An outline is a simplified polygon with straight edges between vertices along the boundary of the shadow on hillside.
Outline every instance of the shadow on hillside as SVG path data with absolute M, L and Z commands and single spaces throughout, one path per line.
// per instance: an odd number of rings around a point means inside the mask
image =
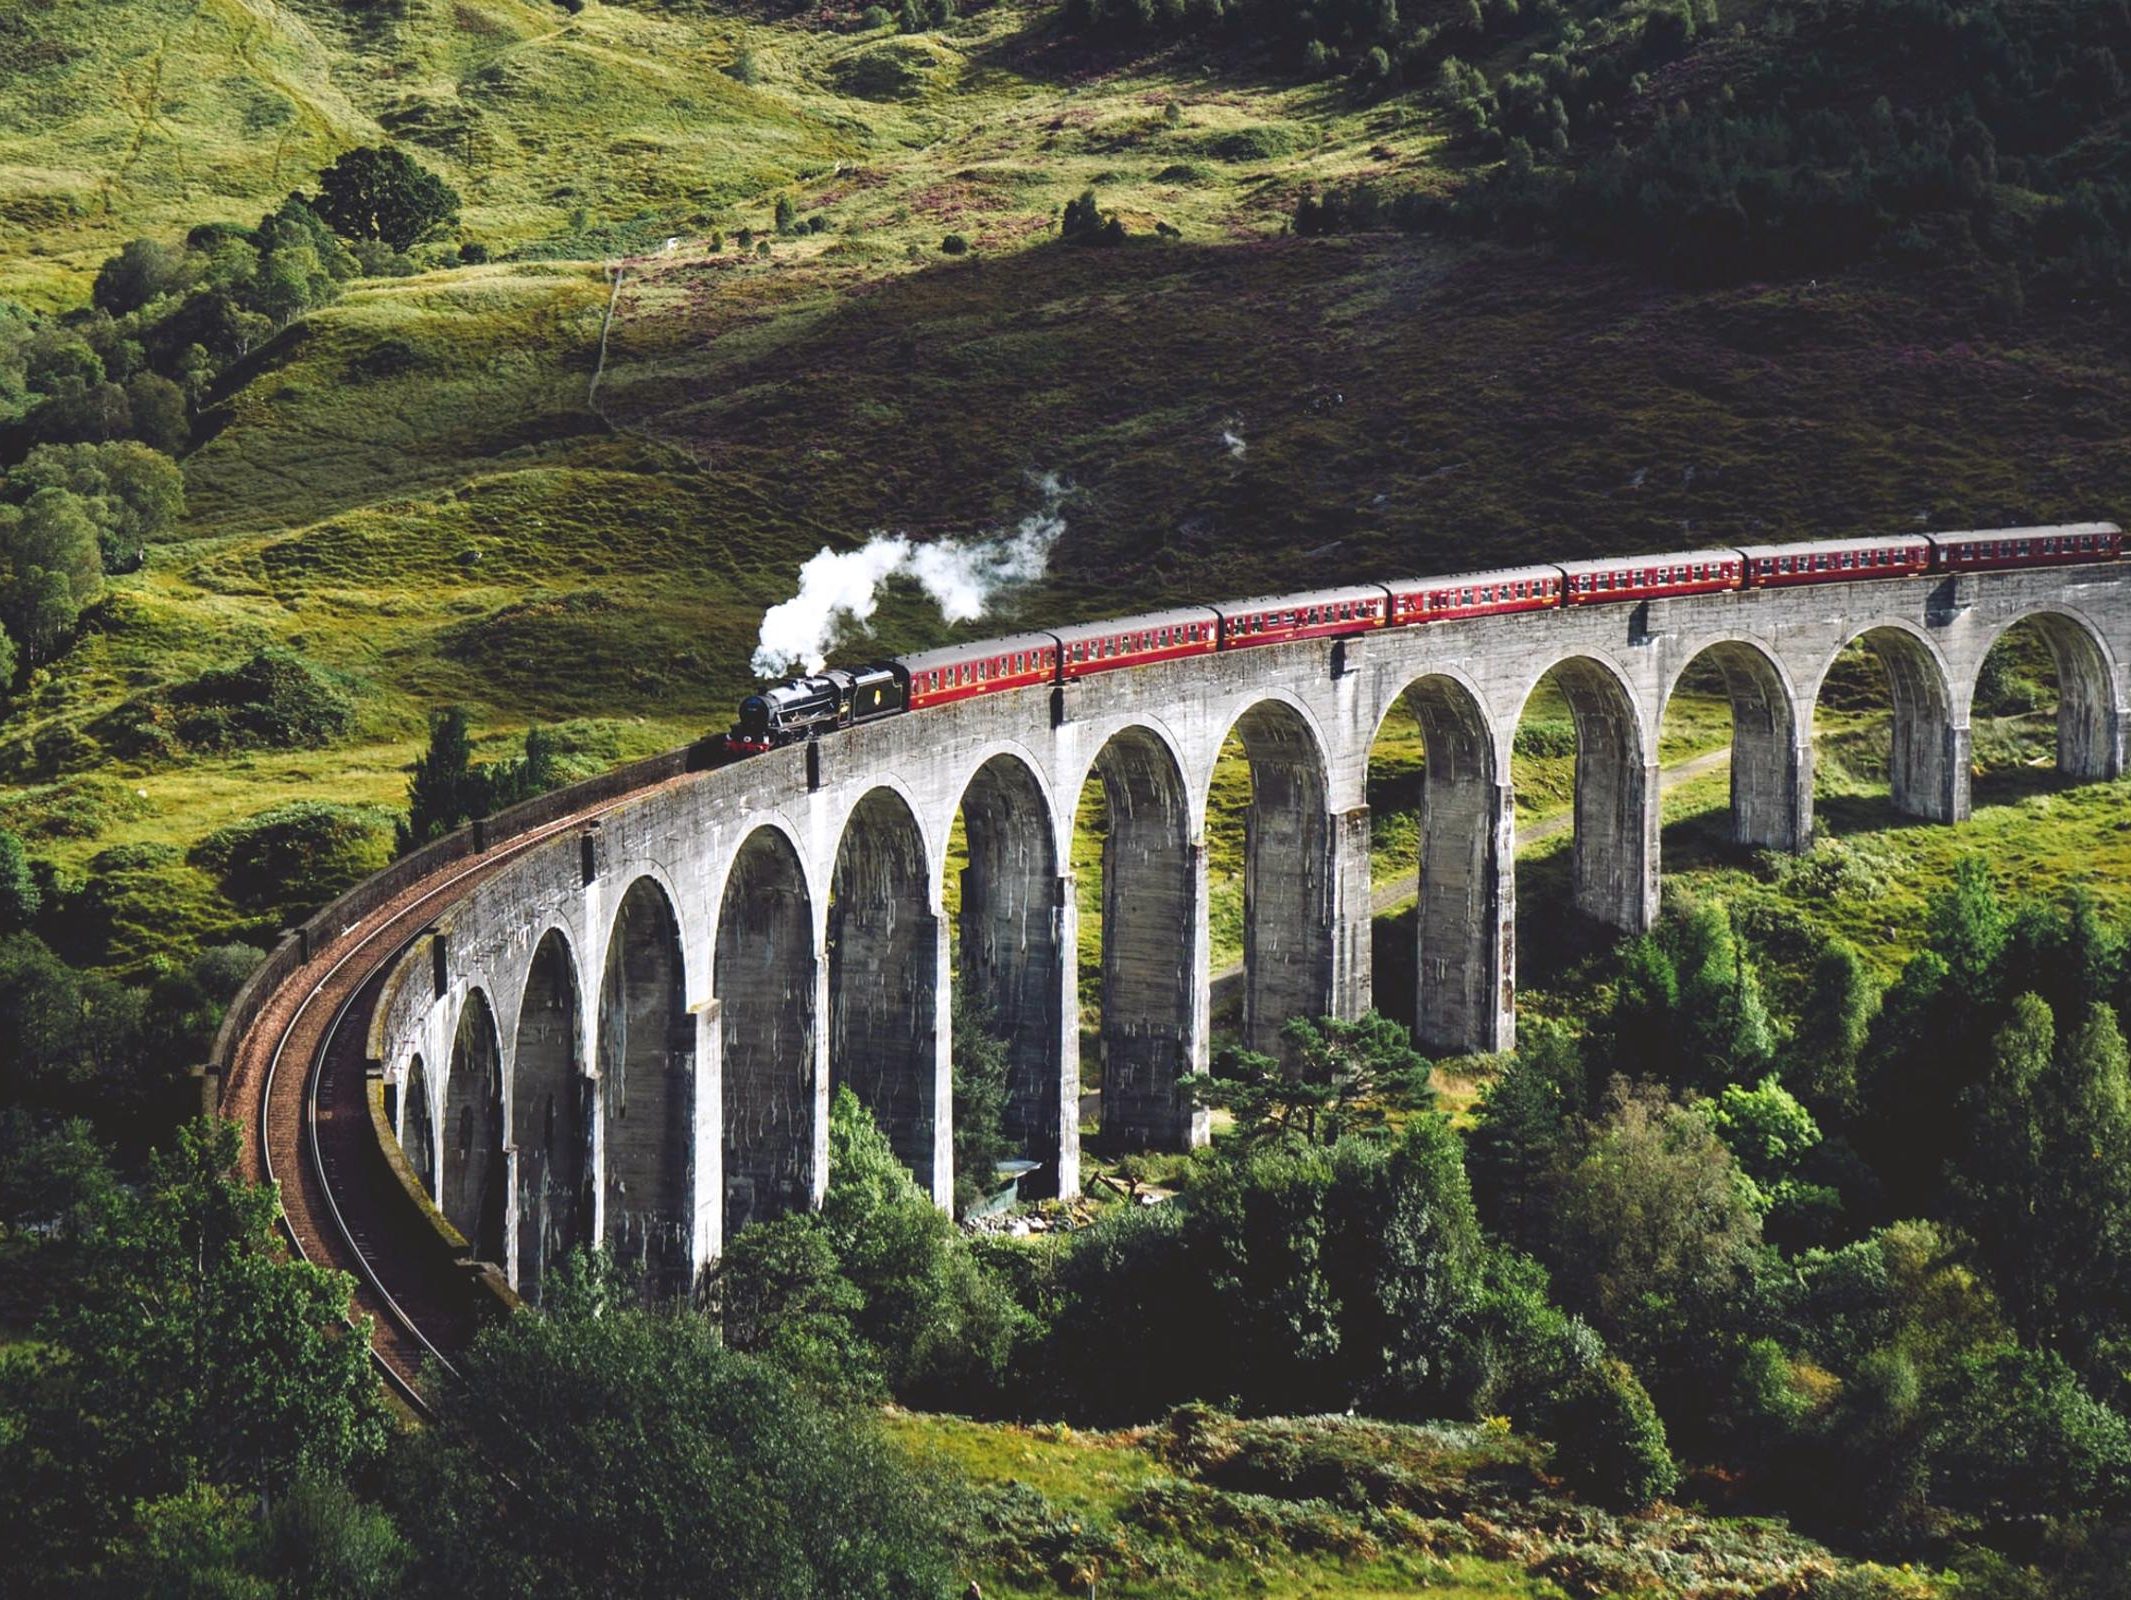
M 2055 446 L 2077 407 L 2113 409 L 2131 434 L 2131 383 L 2108 398 L 2045 362 L 2030 390 L 1997 381 L 2007 350 L 1984 348 L 1921 371 L 1898 353 L 1909 338 L 1936 339 L 1939 314 L 1921 300 L 1887 300 L 1868 339 L 1839 295 L 1787 308 L 1785 345 L 1741 379 L 1737 323 L 1757 315 L 1758 294 L 1656 291 L 1619 271 L 1389 236 L 1012 248 L 972 224 L 973 258 L 875 274 L 852 256 L 851 291 L 784 320 L 747 318 L 748 285 L 781 265 L 664 303 L 616 332 L 605 403 L 619 422 L 680 444 L 706 464 L 753 540 L 800 544 L 822 529 L 963 530 L 1027 513 L 1027 472 L 1059 471 L 1075 482 L 1045 610 L 1068 616 L 1219 593 L 1678 543 L 1683 523 L 1704 543 L 1897 519 L 1947 499 L 1986 454 L 1997 486 L 2039 517 L 2131 498 L 2131 456 Z M 2064 460 L 2083 481 L 2044 481 L 2042 464 Z
M 1237 41 L 1233 35 L 1204 37 L 1096 38 L 1068 28 L 1059 9 L 1028 10 L 1024 27 L 984 43 L 967 56 L 973 65 L 1051 84 L 1085 87 L 1128 75 L 1152 78 L 1165 74 L 1217 84 L 1224 90 L 1285 91 L 1309 86 L 1282 63 L 1277 47 Z M 1348 94 L 1343 85 L 1326 85 L 1324 106 L 1308 106 L 1310 112 L 1344 109 L 1333 100 Z

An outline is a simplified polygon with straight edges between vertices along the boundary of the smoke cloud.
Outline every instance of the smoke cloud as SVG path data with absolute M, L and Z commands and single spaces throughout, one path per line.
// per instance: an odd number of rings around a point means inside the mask
M 885 584 L 899 576 L 914 581 L 951 624 L 977 620 L 1005 593 L 1042 577 L 1065 525 L 1060 508 L 1070 487 L 1051 474 L 1031 479 L 1043 499 L 1039 508 L 1022 519 L 1011 533 L 986 539 L 945 538 L 921 545 L 900 534 L 874 534 L 860 550 L 839 552 L 824 548 L 800 567 L 798 593 L 765 612 L 750 667 L 761 678 L 780 678 L 799 668 L 810 674 L 821 670 L 830 651 L 854 632 L 868 632 Z

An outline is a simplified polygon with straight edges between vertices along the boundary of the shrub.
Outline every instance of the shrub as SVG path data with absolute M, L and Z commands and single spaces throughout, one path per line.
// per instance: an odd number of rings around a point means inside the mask
M 322 747 L 348 732 L 354 721 L 353 699 L 314 665 L 290 651 L 266 647 L 235 667 L 204 673 L 178 696 L 181 704 L 199 708 L 204 713 L 218 713 L 233 742 L 285 749 Z M 181 717 L 181 729 L 189 742 L 215 749 L 216 740 L 194 738 Z
M 315 801 L 282 803 L 208 835 L 192 851 L 191 860 L 219 875 L 224 892 L 246 909 L 305 915 L 391 860 L 392 818 L 380 808 Z
M 837 61 L 831 70 L 837 87 L 845 93 L 868 100 L 883 101 L 909 99 L 921 94 L 937 61 L 924 44 L 907 38 L 886 41 Z
M 1273 160 L 1295 153 L 1298 143 L 1294 134 L 1279 125 L 1263 124 L 1209 136 L 1203 143 L 1204 152 L 1218 160 L 1231 163 L 1247 163 Z
M 943 237 L 940 248 L 943 253 L 953 256 L 960 256 L 968 253 L 970 246 L 965 236 L 959 233 L 951 233 Z
M 1126 236 L 1122 223 L 1114 214 L 1106 214 L 1101 211 L 1095 191 L 1091 187 L 1064 206 L 1060 219 L 1060 236 L 1067 242 L 1090 245 L 1115 245 L 1123 242 Z
M 1926 1446 L 1935 1501 L 1994 1520 L 2060 1514 L 2071 1508 L 2111 1511 L 2123 1507 L 2131 1487 L 2131 1422 L 2092 1397 L 2063 1359 L 2048 1353 L 2006 1346 L 1966 1358 L 1955 1372 L 1939 1421 Z
M 355 723 L 355 701 L 342 685 L 303 657 L 279 647 L 267 647 L 231 667 L 213 669 L 170 689 L 135 698 L 100 720 L 92 730 L 112 749 L 133 760 L 176 757 L 188 751 L 215 752 L 257 748 L 284 749 L 322 748 L 348 733 Z
M 591 1304 L 509 1317 L 484 1331 L 458 1362 L 466 1382 L 448 1386 L 436 1425 L 408 1438 L 388 1482 L 432 1591 L 466 1597 L 634 1593 L 719 1595 L 736 1600 L 939 1600 L 951 1592 L 939 1497 L 870 1414 L 826 1400 L 768 1363 L 724 1347 L 706 1318 L 643 1312 L 594 1295 Z M 499 1464 L 509 1472 L 509 1493 L 496 1492 Z
M 1556 1443 L 1556 1465 L 1581 1493 L 1617 1507 L 1638 1507 L 1670 1493 L 1678 1483 L 1678 1471 L 1667 1446 L 1664 1426 L 1646 1391 L 1624 1362 L 1605 1360 L 1583 1371 L 1549 1407 L 1544 1426 Z

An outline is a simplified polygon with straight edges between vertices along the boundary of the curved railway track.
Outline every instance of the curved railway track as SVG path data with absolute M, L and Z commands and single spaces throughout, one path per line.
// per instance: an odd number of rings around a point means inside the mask
M 419 880 L 339 934 L 274 991 L 238 1044 L 221 1095 L 222 1112 L 237 1119 L 243 1132 L 243 1166 L 247 1177 L 279 1185 L 284 1232 L 299 1258 L 348 1273 L 356 1282 L 354 1314 L 370 1318 L 371 1351 L 389 1387 L 421 1415 L 430 1410 L 420 1388 L 425 1363 L 450 1371 L 450 1355 L 465 1345 L 496 1304 L 471 1265 L 455 1254 L 402 1188 L 372 1132 L 364 1055 L 369 1013 L 396 959 L 444 909 L 517 858 L 651 792 L 649 787 L 593 805 L 507 839 Z

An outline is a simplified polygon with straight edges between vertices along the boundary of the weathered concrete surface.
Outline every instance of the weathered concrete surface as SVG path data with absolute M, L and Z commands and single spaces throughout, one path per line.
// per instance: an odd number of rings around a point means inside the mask
M 455 903 L 403 959 L 373 1029 L 409 1147 L 434 1189 L 465 1208 L 497 1187 L 471 1158 L 503 1156 L 510 1265 L 528 1283 L 565 1239 L 606 1238 L 660 1285 L 683 1284 L 742 1222 L 808 1203 L 825 1185 L 828 1088 L 844 1080 L 872 1104 L 919 1180 L 943 1197 L 948 1188 L 950 993 L 972 988 L 1010 1047 L 1013 1133 L 1068 1192 L 1077 1185 L 1080 1044 L 1070 847 L 1077 799 L 1091 774 L 1102 782 L 1111 818 L 1104 877 L 1103 1138 L 1120 1145 L 1185 1143 L 1205 1133 L 1176 1084 L 1207 1061 L 1206 799 L 1215 760 L 1232 730 L 1241 737 L 1255 778 L 1246 872 L 1251 1035 L 1261 1043 L 1286 1009 L 1359 1012 L 1370 997 L 1366 761 L 1377 727 L 1402 699 L 1415 710 L 1426 744 L 1419 911 L 1420 1030 L 1431 1049 L 1502 1049 L 1514 1042 L 1512 736 L 1530 692 L 1558 667 L 1579 735 L 1574 882 L 1581 907 L 1624 930 L 1648 925 L 1658 894 L 1656 738 L 1665 702 L 1690 662 L 1710 651 L 1734 699 L 1733 827 L 1742 841 L 1794 848 L 1811 835 L 1812 710 L 1835 655 L 1862 636 L 1888 667 L 1895 714 L 1893 795 L 1912 814 L 1951 821 L 1967 814 L 1969 704 L 1984 654 L 2007 626 L 2032 617 L 2045 632 L 2063 680 L 2058 759 L 2068 774 L 2100 779 L 2125 765 L 2131 565 L 1872 582 L 1539 613 L 1228 653 L 899 717 L 653 790 L 590 833 L 545 843 Z M 948 842 L 959 812 L 967 838 L 956 970 L 943 935 Z M 477 1004 L 492 1016 L 503 1112 L 481 1120 L 495 1077 L 481 1051 L 458 1049 L 461 1020 Z M 557 962 L 567 963 L 576 1003 L 559 1000 Z M 454 1155 L 459 1108 L 476 1136 Z

